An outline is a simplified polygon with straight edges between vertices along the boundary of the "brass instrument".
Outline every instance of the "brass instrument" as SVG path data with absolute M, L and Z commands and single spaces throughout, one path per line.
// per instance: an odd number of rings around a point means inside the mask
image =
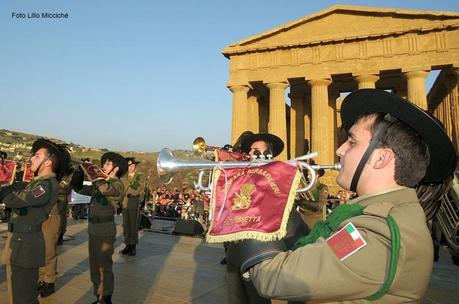
M 250 161 L 230 162 L 217 162 L 206 160 L 199 161 L 189 160 L 178 160 L 173 157 L 172 152 L 166 148 L 160 151 L 157 161 L 157 167 L 158 175 L 163 183 L 167 184 L 171 182 L 174 174 L 179 171 L 188 169 L 209 170 L 213 169 L 217 167 L 222 168 L 235 168 L 254 167 L 264 165 L 273 161 L 267 159 Z M 317 178 L 316 170 L 323 169 L 331 169 L 340 170 L 341 166 L 339 163 L 331 165 L 311 165 L 304 161 L 317 156 L 317 152 L 314 152 L 288 161 L 288 162 L 296 165 L 302 169 L 307 171 L 310 177 L 305 187 L 297 190 L 297 192 L 304 192 L 309 190 L 314 184 Z M 198 181 L 198 187 L 204 190 L 210 190 L 210 183 L 208 187 L 206 187 L 201 184 L 202 176 Z
M 214 151 L 220 149 L 220 147 L 206 145 L 205 139 L 201 137 L 197 137 L 193 142 L 192 147 L 192 153 L 198 156 L 202 156 L 206 159 L 214 160 L 215 158 Z

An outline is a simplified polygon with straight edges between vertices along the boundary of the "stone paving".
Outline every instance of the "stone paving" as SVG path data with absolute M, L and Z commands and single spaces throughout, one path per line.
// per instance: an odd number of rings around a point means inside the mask
M 184 303 L 205 304 L 226 303 L 225 267 L 219 263 L 224 255 L 224 251 L 221 245 L 207 244 L 201 238 L 188 236 L 172 235 L 168 233 L 173 227 L 174 221 L 153 220 L 152 231 L 144 231 L 140 233 L 140 244 L 137 248 L 137 257 L 127 257 L 117 254 L 123 248 L 121 218 L 117 215 L 117 240 L 115 244 L 114 264 L 115 280 L 115 292 L 113 296 L 113 303 L 140 304 L 145 303 L 175 304 Z M 40 304 L 87 304 L 93 302 L 95 298 L 92 293 L 92 288 L 89 277 L 89 269 L 87 245 L 87 223 L 83 220 L 76 221 L 70 220 L 66 237 L 71 236 L 59 249 L 59 256 L 58 267 L 59 277 L 56 284 L 57 292 L 51 296 L 40 300 Z M 423 303 L 430 304 L 444 303 L 448 304 L 459 303 L 459 267 L 454 265 L 445 248 L 442 248 L 440 261 L 435 264 L 429 288 Z M 0 303 L 7 303 L 2 300 L 7 298 L 7 291 L 4 268 L 0 267 Z M 6 223 L 0 223 L 0 249 L 4 246 L 6 234 Z M 272 301 L 278 304 L 286 302 L 280 301 Z

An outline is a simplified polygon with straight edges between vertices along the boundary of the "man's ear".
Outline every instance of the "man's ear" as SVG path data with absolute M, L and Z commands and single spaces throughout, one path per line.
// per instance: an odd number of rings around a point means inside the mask
M 47 158 L 45 162 L 47 167 L 48 165 L 52 170 L 53 165 L 53 161 L 49 158 L 48 159 Z
M 374 168 L 376 169 L 380 169 L 385 167 L 389 164 L 394 160 L 394 153 L 392 149 L 386 148 L 382 148 L 375 151 L 377 151 L 377 158 L 375 161 Z

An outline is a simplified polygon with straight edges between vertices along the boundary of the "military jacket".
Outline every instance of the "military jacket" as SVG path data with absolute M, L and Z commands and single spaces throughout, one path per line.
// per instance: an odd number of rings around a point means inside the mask
M 48 175 L 36 178 L 27 185 L 26 188 L 19 192 L 13 192 L 7 195 L 3 201 L 9 207 L 14 208 L 21 211 L 14 212 L 10 221 L 8 237 L 2 257 L 3 263 L 10 263 L 25 268 L 36 268 L 45 265 L 45 244 L 41 227 L 42 223 L 48 219 L 50 211 L 56 203 L 58 191 L 58 183 L 54 174 Z
M 64 210 L 65 210 L 66 206 L 68 203 L 68 197 L 71 192 L 70 181 L 71 183 L 72 175 L 74 174 L 69 174 L 64 176 L 63 176 L 59 183 L 58 198 L 56 206 L 56 213 L 59 214 Z
M 420 205 L 414 190 L 403 187 L 399 187 L 377 194 L 360 196 L 348 203 L 358 203 L 365 207 L 363 215 L 350 218 L 342 223 L 340 228 L 350 222 L 357 228 L 367 245 L 341 261 L 335 254 L 325 239 L 319 238 L 316 242 L 294 250 L 280 253 L 270 260 L 265 261 L 252 268 L 250 272 L 254 284 L 261 295 L 266 297 L 302 301 L 309 303 L 419 303 L 427 288 L 433 264 L 433 246 L 423 210 Z M 364 299 L 376 293 L 382 286 L 389 268 L 388 262 L 390 257 L 391 240 L 389 228 L 385 218 L 389 212 L 400 228 L 400 253 L 395 276 L 392 286 L 386 294 L 378 300 L 370 302 Z
M 122 209 L 137 209 L 140 202 L 140 196 L 142 188 L 141 185 L 141 175 L 136 172 L 133 176 L 126 175 L 122 177 L 123 184 L 124 186 L 125 192 L 122 203 Z
M 123 183 L 117 178 L 110 178 L 107 180 L 97 180 L 93 182 L 94 186 L 93 194 L 91 198 L 89 211 L 88 224 L 88 234 L 96 236 L 106 236 L 115 237 L 116 233 L 116 227 L 114 221 L 114 215 L 118 201 L 121 199 L 124 191 Z

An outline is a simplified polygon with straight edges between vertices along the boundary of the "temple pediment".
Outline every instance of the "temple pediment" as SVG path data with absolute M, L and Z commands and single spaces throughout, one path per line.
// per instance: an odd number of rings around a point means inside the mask
M 223 54 L 228 57 L 234 54 L 258 51 L 263 51 L 276 49 L 328 43 L 337 43 L 350 40 L 361 39 L 393 35 L 401 35 L 412 32 L 424 32 L 459 27 L 459 13 L 431 11 L 377 8 L 356 6 L 336 5 L 314 14 L 299 19 L 262 33 L 234 43 L 223 49 Z

